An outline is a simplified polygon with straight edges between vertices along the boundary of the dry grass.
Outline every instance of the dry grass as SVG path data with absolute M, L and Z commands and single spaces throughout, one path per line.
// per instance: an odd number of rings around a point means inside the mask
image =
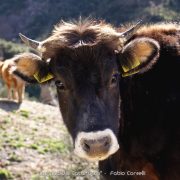
M 71 139 L 63 123 L 58 107 L 55 107 L 35 102 L 24 101 L 21 105 L 1 99 L 0 102 L 0 180 L 6 179 L 25 180 L 42 180 L 47 179 L 51 180 L 82 179 L 99 179 L 97 168 L 97 164 L 84 161 L 73 154 L 73 149 Z

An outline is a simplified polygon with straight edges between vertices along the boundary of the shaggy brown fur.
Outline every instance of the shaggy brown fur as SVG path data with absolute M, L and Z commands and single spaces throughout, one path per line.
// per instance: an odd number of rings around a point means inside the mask
M 60 24 L 56 25 L 53 31 L 51 36 L 44 41 L 42 42 L 41 51 L 43 52 L 43 56 L 46 58 L 52 57 L 59 49 L 60 48 L 72 48 L 72 49 L 84 46 L 97 46 L 102 44 L 107 46 L 110 48 L 115 50 L 122 49 L 123 41 L 117 37 L 117 32 L 115 28 L 111 25 L 107 24 L 102 21 L 100 21 L 100 22 L 87 20 L 83 22 L 79 21 L 78 21 L 74 23 L 61 22 Z
M 157 40 L 161 47 L 161 51 L 167 52 L 173 54 L 171 55 L 179 56 L 180 54 L 180 23 L 158 23 L 160 24 L 142 26 L 129 41 L 130 41 L 133 39 L 140 37 L 148 37 Z
M 65 47 L 66 48 L 77 48 L 83 46 L 94 46 L 100 44 L 105 44 L 111 48 L 115 50 L 121 50 L 124 43 L 124 38 L 117 38 L 117 33 L 122 32 L 126 30 L 133 25 L 127 25 L 123 27 L 118 29 L 109 24 L 102 22 L 104 21 L 97 22 L 99 21 L 90 21 L 88 20 L 84 22 L 79 21 L 70 23 L 64 22 L 63 21 L 59 24 L 55 26 L 51 36 L 42 42 L 42 50 L 49 52 L 46 53 L 51 53 L 50 51 Z M 150 37 L 154 39 L 157 39 L 160 44 L 162 43 L 162 47 L 166 47 L 166 44 L 178 47 L 176 44 L 177 41 L 176 36 L 180 30 L 180 25 L 177 23 L 160 23 L 162 24 L 149 25 L 145 25 L 141 26 L 130 40 L 126 42 L 126 43 L 137 37 Z M 180 51 L 178 48 L 178 54 Z M 174 39 L 173 37 L 174 34 Z

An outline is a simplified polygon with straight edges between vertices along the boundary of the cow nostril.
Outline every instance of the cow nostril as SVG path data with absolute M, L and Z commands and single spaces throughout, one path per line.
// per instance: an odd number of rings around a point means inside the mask
M 111 143 L 111 138 L 109 137 L 104 137 L 102 141 L 102 148 L 106 151 L 108 151 L 110 149 Z
M 90 146 L 85 142 L 83 142 L 83 146 L 82 144 L 84 150 L 87 152 L 91 151 L 90 150 Z
M 104 147 L 109 148 L 110 146 L 110 140 L 108 138 L 104 143 Z

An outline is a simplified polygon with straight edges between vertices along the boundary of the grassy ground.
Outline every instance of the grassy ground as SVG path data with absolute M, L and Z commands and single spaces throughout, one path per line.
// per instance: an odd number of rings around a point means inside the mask
M 70 137 L 63 123 L 58 107 L 55 107 L 35 102 L 25 101 L 20 105 L 13 102 L 2 99 L 0 99 L 0 180 L 12 179 L 19 180 L 58 180 L 85 179 L 90 180 L 99 179 L 97 168 L 97 164 L 84 161 L 73 154 L 73 149 Z

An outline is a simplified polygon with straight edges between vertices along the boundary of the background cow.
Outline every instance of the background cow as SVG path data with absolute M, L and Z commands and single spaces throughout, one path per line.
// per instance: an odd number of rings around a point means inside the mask
M 11 72 L 10 73 L 10 69 L 13 65 L 14 67 L 15 62 L 18 60 L 19 56 L 18 55 L 10 59 L 3 61 L 0 62 L 0 73 L 1 77 L 3 80 L 7 87 L 8 95 L 8 99 L 12 99 L 16 100 L 17 99 L 19 103 L 21 103 L 24 97 L 25 83 L 23 80 L 17 77 Z M 23 56 L 24 58 L 24 55 Z
M 38 50 L 42 53 L 42 57 L 33 58 L 29 58 L 29 66 L 20 66 L 24 59 L 19 59 L 13 71 L 16 75 L 30 82 L 54 80 L 56 84 L 60 107 L 64 121 L 73 139 L 76 154 L 88 160 L 99 161 L 99 167 L 103 174 L 109 179 L 136 179 L 155 180 L 160 179 L 167 180 L 171 179 L 175 180 L 180 178 L 179 156 L 180 148 L 179 142 L 180 138 L 179 123 L 180 84 L 179 81 L 180 73 L 179 69 L 180 65 L 180 25 L 176 24 L 159 24 L 139 27 L 139 23 L 128 30 L 127 26 L 118 30 L 110 25 L 102 22 L 90 21 L 81 21 L 76 23 L 67 23 L 63 22 L 56 26 L 51 36 L 42 42 L 38 42 L 21 35 L 22 40 L 28 45 Z M 124 175 L 116 176 L 115 171 L 126 173 Z

